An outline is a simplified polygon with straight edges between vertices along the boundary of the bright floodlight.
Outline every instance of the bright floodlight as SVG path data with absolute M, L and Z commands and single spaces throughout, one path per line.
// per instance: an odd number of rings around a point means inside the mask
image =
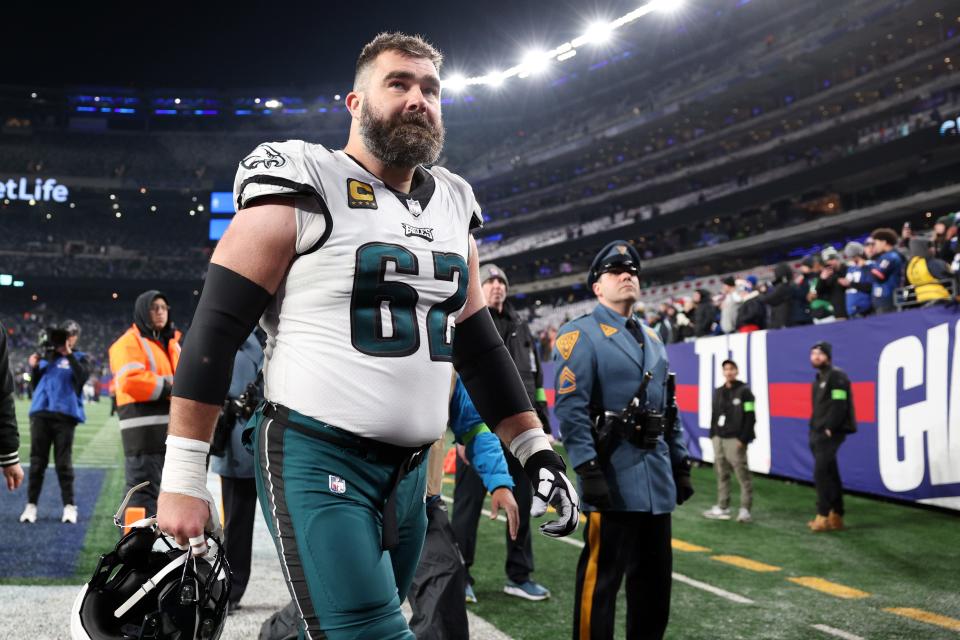
M 586 42 L 593 44 L 602 44 L 608 41 L 612 34 L 612 26 L 609 22 L 603 21 L 598 21 L 591 24 L 587 29 L 584 35 Z
M 485 78 L 485 83 L 490 86 L 496 88 L 502 85 L 504 80 L 502 72 L 498 71 L 494 71 L 487 74 Z
M 543 72 L 547 67 L 549 63 L 549 59 L 544 51 L 531 51 L 523 59 L 522 64 L 530 73 L 537 74 Z
M 264 103 L 265 107 L 269 109 L 276 109 L 281 107 L 282 103 L 278 100 L 274 99 L 270 99 Z
M 442 81 L 442 88 L 452 92 L 457 93 L 465 89 L 467 85 L 465 76 L 461 74 L 456 74 Z
M 666 13 L 671 13 L 675 12 L 681 8 L 683 4 L 683 0 L 653 0 L 654 10 Z

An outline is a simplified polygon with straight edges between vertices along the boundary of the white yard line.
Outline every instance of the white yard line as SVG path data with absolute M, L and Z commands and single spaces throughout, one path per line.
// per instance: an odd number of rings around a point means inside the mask
M 838 629 L 822 624 L 814 624 L 812 628 L 832 636 L 844 639 L 845 640 L 865 640 L 863 637 Z
M 738 594 L 730 592 L 706 583 L 691 578 L 675 571 L 672 575 L 673 579 L 693 587 L 713 594 L 739 604 L 753 604 L 754 601 Z M 582 541 L 569 537 L 552 538 L 579 548 L 585 547 Z M 453 504 L 453 499 L 443 495 L 442 498 L 447 504 Z M 488 510 L 484 509 L 481 513 L 489 518 L 492 513 Z M 506 522 L 506 517 L 502 515 L 498 515 L 497 520 Z

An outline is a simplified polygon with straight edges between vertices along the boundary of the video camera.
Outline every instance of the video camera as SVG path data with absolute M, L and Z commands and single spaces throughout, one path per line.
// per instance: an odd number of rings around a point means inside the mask
M 70 333 L 66 329 L 58 327 L 48 327 L 41 330 L 38 339 L 38 350 L 41 352 L 53 351 L 65 346 Z

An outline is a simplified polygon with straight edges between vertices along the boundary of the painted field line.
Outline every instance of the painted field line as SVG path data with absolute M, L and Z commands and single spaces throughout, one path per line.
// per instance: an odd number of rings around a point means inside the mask
M 693 587 L 713 594 L 739 604 L 754 604 L 753 600 L 740 595 L 691 578 L 682 574 L 675 572 L 672 575 L 673 579 Z
M 847 599 L 860 599 L 870 597 L 870 593 L 836 583 L 821 578 L 808 576 L 806 577 L 791 577 L 786 579 L 790 582 L 840 598 Z
M 863 637 L 838 629 L 822 624 L 814 624 L 812 628 L 832 636 L 840 638 L 844 640 L 865 640 Z
M 673 549 L 686 552 L 711 552 L 710 548 L 705 547 L 690 543 L 674 538 L 671 541 L 671 545 Z
M 706 583 L 695 580 L 684 575 L 674 572 L 672 575 L 673 579 L 677 581 L 713 594 L 731 601 L 742 604 L 753 604 L 754 601 L 738 594 L 727 591 Z M 585 544 L 581 541 L 573 538 L 569 537 L 551 538 L 582 549 Z M 453 504 L 453 499 L 446 496 L 441 496 L 444 501 L 449 504 Z M 489 518 L 492 513 L 488 510 L 484 509 L 481 513 Z M 506 523 L 506 516 L 500 515 L 496 519 Z
M 900 616 L 909 618 L 918 621 L 942 627 L 954 631 L 960 632 L 960 620 L 914 608 L 885 608 L 884 611 Z
M 724 563 L 744 569 L 757 572 L 772 572 L 781 571 L 780 567 L 775 566 L 752 560 L 741 556 L 733 555 L 718 555 L 710 557 L 712 560 Z

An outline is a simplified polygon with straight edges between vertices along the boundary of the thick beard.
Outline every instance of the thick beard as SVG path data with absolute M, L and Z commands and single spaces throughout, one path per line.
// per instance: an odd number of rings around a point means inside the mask
M 424 114 L 405 112 L 389 120 L 382 118 L 365 102 L 362 107 L 360 125 L 360 135 L 370 153 L 387 166 L 398 168 L 410 168 L 435 162 L 441 153 L 445 138 L 445 131 L 442 122 L 434 126 Z

